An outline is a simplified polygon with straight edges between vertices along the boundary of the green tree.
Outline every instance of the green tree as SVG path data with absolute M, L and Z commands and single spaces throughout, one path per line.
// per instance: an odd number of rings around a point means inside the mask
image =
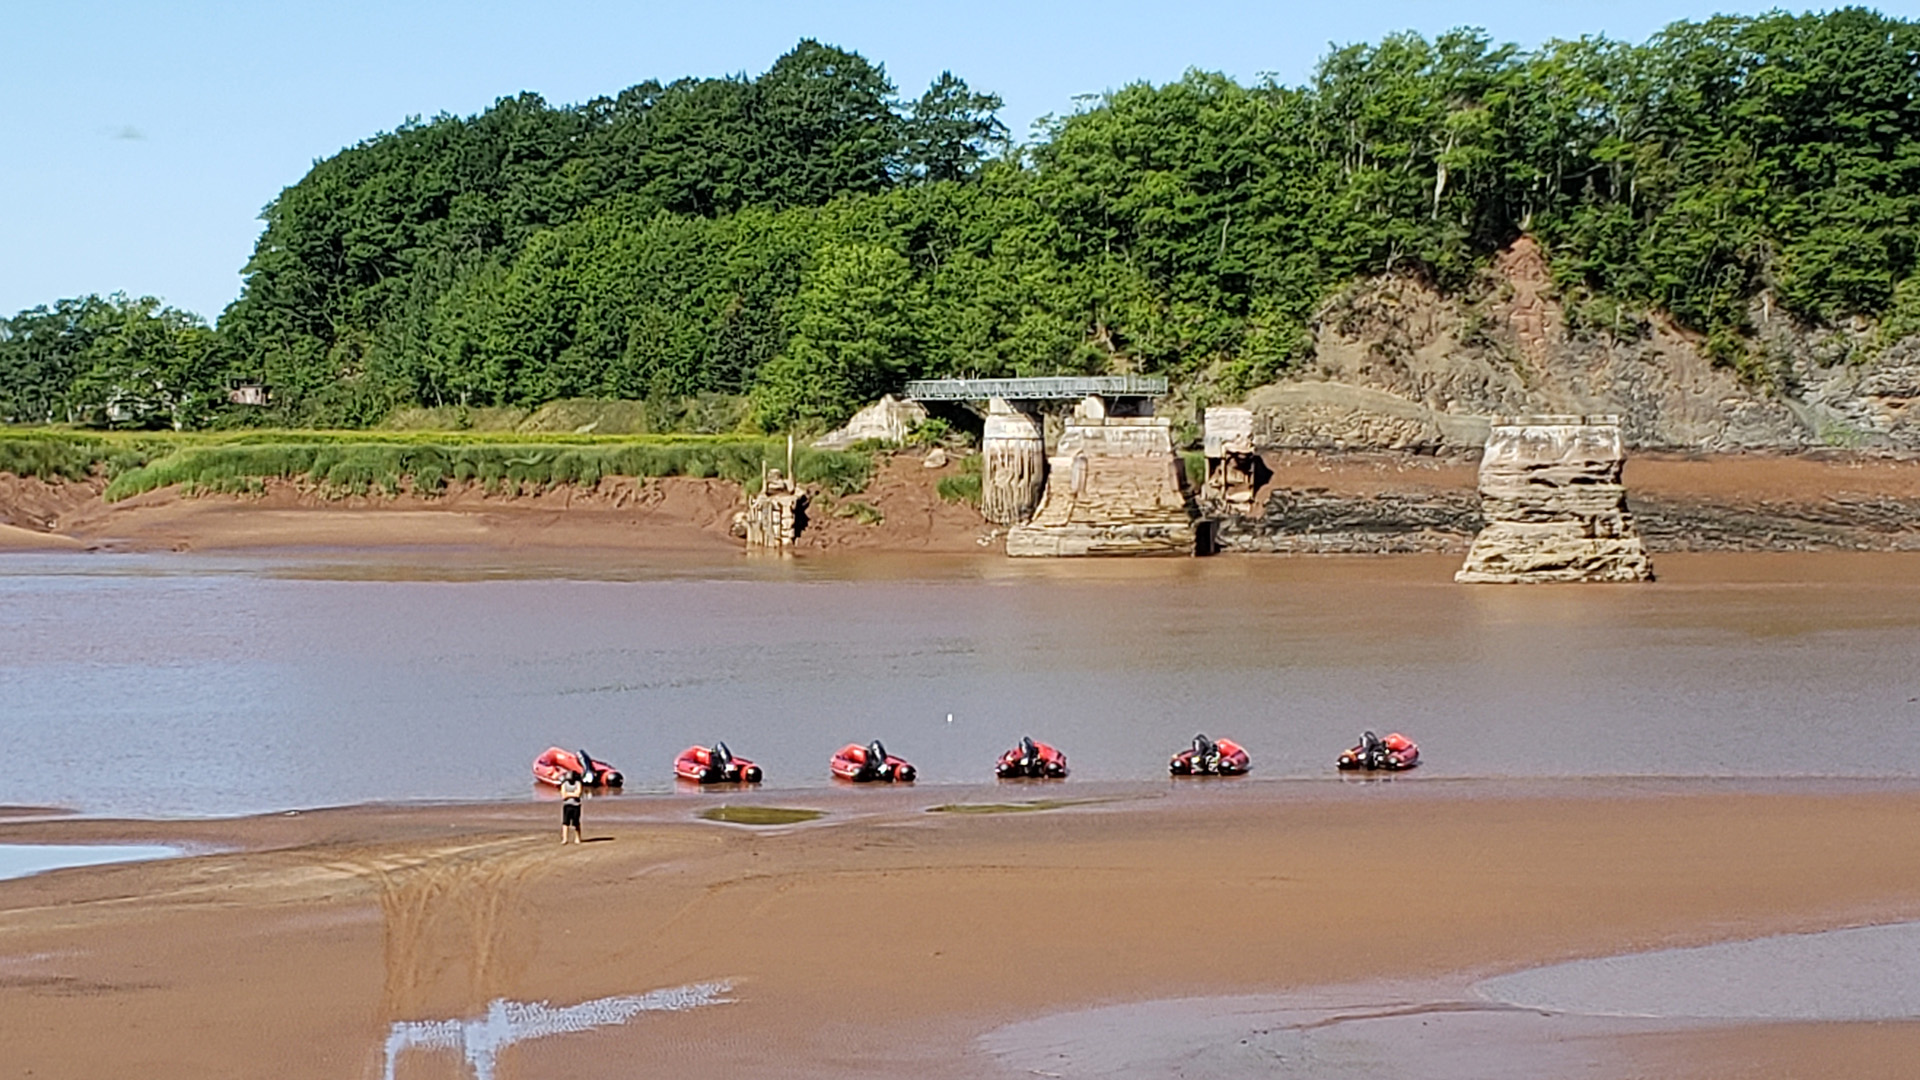
M 913 106 L 905 125 L 904 169 L 909 176 L 926 182 L 959 181 L 974 175 L 982 161 L 1003 151 L 1007 145 L 1007 132 L 996 116 L 1003 102 L 997 95 L 973 92 L 963 79 L 945 70 Z
M 200 317 L 168 307 L 151 297 L 132 299 L 116 295 L 94 309 L 92 334 L 81 360 L 83 367 L 72 383 L 70 402 L 76 415 L 105 426 L 142 428 L 165 427 L 180 428 L 203 425 L 225 401 L 218 338 Z
M 0 323 L 0 422 L 17 423 L 71 422 L 76 419 L 70 395 L 75 381 L 88 365 L 88 355 L 95 339 L 112 326 L 112 305 L 98 296 L 60 300 L 51 306 L 34 307 Z
M 777 429 L 796 424 L 829 425 L 843 420 L 860 405 L 895 387 L 903 372 L 911 370 L 919 357 L 914 315 L 917 291 L 907 260 L 891 248 L 867 244 L 832 244 L 825 248 L 794 301 L 788 349 L 764 368 L 755 390 L 755 417 L 764 427 Z

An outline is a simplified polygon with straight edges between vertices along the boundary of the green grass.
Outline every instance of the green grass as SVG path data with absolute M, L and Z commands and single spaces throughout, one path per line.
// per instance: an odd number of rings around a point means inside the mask
M 723 806 L 701 811 L 698 816 L 704 820 L 752 826 L 773 826 L 793 824 L 814 820 L 824 816 L 824 812 L 810 809 L 754 806 Z
M 1181 454 L 1184 464 L 1188 484 L 1190 489 L 1197 492 L 1204 487 L 1207 473 L 1207 462 L 1203 452 L 1195 451 L 1188 451 Z
M 441 492 L 449 481 L 475 481 L 493 490 L 536 490 L 564 484 L 594 485 L 606 476 L 722 478 L 756 490 L 763 467 L 784 465 L 785 441 L 744 436 L 547 434 L 504 432 L 253 431 L 236 433 L 103 433 L 40 429 L 0 429 L 0 471 L 49 479 L 77 479 L 100 474 L 109 480 L 106 497 L 112 501 L 174 484 L 210 491 L 258 490 L 262 480 L 277 478 L 304 481 L 338 494 L 393 493 L 405 486 L 425 495 Z M 871 454 L 802 449 L 795 456 L 796 479 L 844 496 L 863 489 L 872 474 Z
M 662 433 L 720 433 L 740 431 L 749 409 L 746 397 L 705 394 L 686 398 L 664 398 L 652 400 L 564 399 L 553 401 L 532 410 L 508 407 L 409 407 L 396 410 L 378 425 L 381 429 L 420 431 L 481 431 L 535 433 L 595 433 L 603 435 Z
M 944 500 L 950 502 L 961 502 L 976 508 L 980 507 L 982 496 L 982 463 L 979 455 L 969 455 L 961 460 L 959 470 L 954 474 L 941 477 L 937 484 L 937 493 Z
M 852 518 L 865 525 L 878 525 L 884 520 L 883 512 L 870 504 L 859 501 L 847 501 L 836 506 L 833 511 L 834 517 L 845 518 Z

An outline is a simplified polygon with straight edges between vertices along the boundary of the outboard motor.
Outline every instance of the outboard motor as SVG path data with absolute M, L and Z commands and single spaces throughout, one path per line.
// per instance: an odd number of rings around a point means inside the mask
M 588 753 L 582 750 L 576 752 L 581 764 L 581 772 L 582 782 L 588 786 L 594 786 L 598 781 L 598 771 L 595 763 Z
M 883 779 L 888 779 L 892 771 L 884 746 L 879 740 L 875 740 L 867 746 L 867 769 Z
M 1218 764 L 1218 751 L 1215 743 L 1202 733 L 1194 737 L 1192 751 L 1192 768 L 1194 772 L 1209 773 L 1216 771 Z
M 710 760 L 713 766 L 719 770 L 724 778 L 731 780 L 737 778 L 737 768 L 734 764 L 732 752 L 722 740 L 717 743 L 710 752 Z
M 1386 765 L 1387 752 L 1385 746 L 1372 730 L 1363 731 L 1362 742 L 1362 759 L 1369 769 L 1380 769 Z
M 1037 746 L 1030 736 L 1023 736 L 1021 745 L 1022 749 L 1021 766 L 1030 774 L 1034 774 L 1040 765 L 1040 758 Z

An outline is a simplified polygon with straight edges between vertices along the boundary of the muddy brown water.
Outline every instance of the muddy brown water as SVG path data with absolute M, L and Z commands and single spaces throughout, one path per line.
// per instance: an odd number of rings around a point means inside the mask
M 0 571 L 0 804 L 60 804 L 103 815 L 215 815 L 376 800 L 532 797 L 528 762 L 549 744 L 584 748 L 626 771 L 629 792 L 670 791 L 672 757 L 691 742 L 721 739 L 766 768 L 768 790 L 828 786 L 827 757 L 844 742 L 877 738 L 919 766 L 922 785 L 985 779 L 998 752 L 1027 732 L 1066 749 L 1077 780 L 1162 778 L 1167 757 L 1199 731 L 1242 741 L 1255 758 L 1252 780 L 1333 778 L 1332 757 L 1363 728 L 1404 731 L 1422 744 L 1427 765 L 1399 783 L 1475 777 L 1920 777 L 1920 555 L 1666 555 L 1653 586 L 1459 587 L 1450 581 L 1454 558 L 1253 557 L 1155 561 L 1025 562 L 987 556 L 775 559 L 638 557 L 631 566 L 497 563 L 456 552 L 377 556 L 308 552 L 258 558 L 174 555 L 6 555 Z

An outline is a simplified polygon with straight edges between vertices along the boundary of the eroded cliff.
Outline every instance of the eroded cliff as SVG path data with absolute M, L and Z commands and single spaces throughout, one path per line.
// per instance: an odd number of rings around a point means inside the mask
M 1315 328 L 1315 353 L 1295 376 L 1249 395 L 1260 449 L 1390 449 L 1429 452 L 1473 451 L 1485 441 L 1488 416 L 1534 414 L 1618 414 L 1627 447 L 1713 451 L 1800 450 L 1821 447 L 1920 452 L 1920 338 L 1877 348 L 1870 327 L 1813 330 L 1769 307 L 1755 310 L 1755 344 L 1743 374 L 1709 356 L 1706 341 L 1659 316 L 1614 319 L 1600 326 L 1591 310 L 1573 318 L 1552 285 L 1544 253 L 1525 236 L 1497 257 L 1482 296 L 1452 299 L 1413 279 L 1390 276 L 1355 285 L 1323 310 Z

